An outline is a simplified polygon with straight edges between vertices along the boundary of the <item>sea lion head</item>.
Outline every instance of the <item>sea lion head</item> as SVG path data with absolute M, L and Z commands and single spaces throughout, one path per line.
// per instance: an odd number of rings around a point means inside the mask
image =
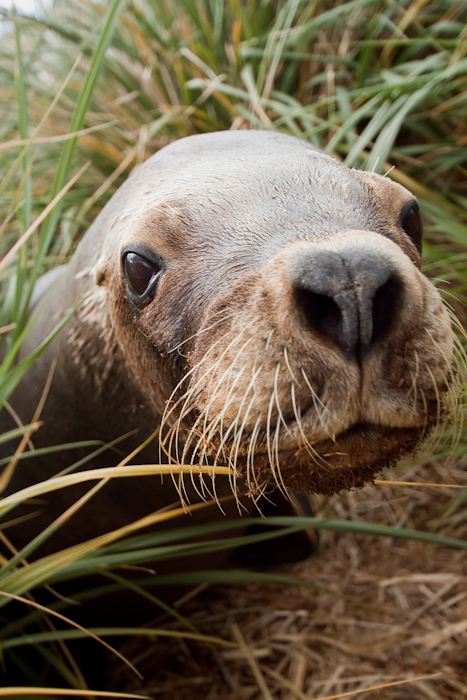
M 172 461 L 231 465 L 233 478 L 245 480 L 253 493 L 261 491 L 266 482 L 310 492 L 332 493 L 371 481 L 376 472 L 414 450 L 439 421 L 452 377 L 453 336 L 447 311 L 436 289 L 421 272 L 421 223 L 416 200 L 409 191 L 383 176 L 351 169 L 302 140 L 272 132 L 239 131 L 187 137 L 168 146 L 139 167 L 120 190 L 103 236 L 96 276 L 117 339 L 131 371 L 155 415 L 163 415 L 162 445 Z

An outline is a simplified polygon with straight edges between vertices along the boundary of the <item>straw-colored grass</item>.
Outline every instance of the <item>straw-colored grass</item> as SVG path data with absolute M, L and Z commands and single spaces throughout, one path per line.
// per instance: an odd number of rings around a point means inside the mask
M 237 644 L 235 650 L 179 639 L 132 640 L 123 649 L 144 676 L 144 682 L 115 664 L 108 676 L 108 688 L 130 691 L 144 690 L 156 699 L 187 700 L 308 700 L 326 697 L 343 697 L 378 700 L 463 700 L 467 695 L 467 678 L 465 660 L 467 593 L 465 587 L 467 560 L 462 551 L 390 538 L 323 532 L 319 554 L 308 561 L 286 570 L 288 574 L 315 585 L 315 589 L 239 582 L 226 586 L 201 587 L 197 595 L 177 608 L 201 632 L 218 635 Z M 363 489 L 323 504 L 323 514 L 349 519 L 438 530 L 465 538 L 467 522 L 456 517 L 452 507 L 453 489 L 445 488 L 381 485 Z M 403 472 L 407 480 L 467 486 L 467 476 L 464 465 L 450 460 L 429 465 L 423 462 Z M 163 624 L 171 630 L 181 629 L 179 623 L 166 620 Z

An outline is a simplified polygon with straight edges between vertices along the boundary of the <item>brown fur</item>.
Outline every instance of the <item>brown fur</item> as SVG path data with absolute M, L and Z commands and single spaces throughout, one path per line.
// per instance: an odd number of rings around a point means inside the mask
M 245 482 L 253 498 L 272 485 L 328 494 L 371 481 L 376 471 L 414 450 L 440 418 L 451 373 L 453 339 L 447 312 L 436 290 L 420 272 L 420 255 L 398 219 L 403 205 L 413 199 L 408 191 L 384 177 L 349 169 L 301 140 L 269 132 L 225 132 L 182 139 L 161 151 L 133 173 L 90 228 L 27 341 L 23 354 L 45 337 L 67 310 L 84 298 L 79 310 L 43 355 L 12 401 L 23 422 L 29 422 L 53 359 L 59 361 L 35 446 L 89 439 L 109 441 L 130 430 L 136 431 L 126 444 L 128 450 L 138 444 L 162 422 L 162 456 L 171 461 L 230 465 L 231 485 L 215 482 L 219 493 L 242 490 Z M 363 261 L 369 256 L 393 268 L 401 286 L 391 328 L 367 353 L 344 351 L 333 339 L 309 327 L 295 296 L 297 271 L 306 259 L 312 262 L 323 253 Z M 151 481 L 128 495 L 129 485 L 113 484 L 91 504 L 77 529 L 82 537 L 114 526 L 174 501 L 178 485 Z M 143 244 L 166 262 L 153 302 L 139 310 L 129 299 L 121 262 L 122 249 Z M 18 468 L 12 489 L 52 475 L 73 459 L 62 456 Z M 361 273 L 355 294 L 365 295 L 364 277 L 372 272 Z M 91 462 L 92 466 L 109 465 L 109 453 Z M 159 460 L 157 447 L 139 458 Z M 67 504 L 58 494 L 54 502 L 57 513 Z

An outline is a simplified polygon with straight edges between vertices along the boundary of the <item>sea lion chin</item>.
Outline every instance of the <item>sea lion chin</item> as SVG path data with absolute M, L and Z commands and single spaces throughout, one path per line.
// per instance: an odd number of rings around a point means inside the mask
M 420 271 L 422 228 L 416 200 L 404 187 L 376 174 L 353 170 L 300 139 L 272 132 L 237 131 L 200 135 L 182 139 L 161 150 L 133 172 L 91 226 L 28 337 L 22 354 L 38 345 L 70 308 L 85 300 L 30 373 L 27 396 L 20 386 L 11 403 L 24 422 L 29 422 L 52 362 L 57 362 L 37 446 L 94 439 L 110 442 L 122 434 L 135 431 L 127 444 L 134 447 L 160 424 L 161 457 L 168 462 L 230 466 L 233 491 L 249 490 L 254 499 L 270 486 L 329 494 L 369 482 L 379 469 L 414 451 L 445 413 L 452 376 L 453 337 L 448 313 L 436 289 Z M 173 486 L 151 484 L 126 501 L 122 495 L 117 509 L 109 499 L 103 519 L 107 526 L 172 502 Z M 57 459 L 37 460 L 34 468 L 17 476 L 17 487 L 57 472 L 63 465 Z M 108 464 L 109 454 L 92 462 L 93 467 Z

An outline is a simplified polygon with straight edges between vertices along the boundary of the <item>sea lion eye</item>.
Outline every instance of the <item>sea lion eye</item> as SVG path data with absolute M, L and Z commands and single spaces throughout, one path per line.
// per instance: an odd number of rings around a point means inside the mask
M 411 239 L 414 243 L 419 251 L 421 252 L 422 246 L 423 229 L 418 205 L 416 201 L 409 201 L 403 208 L 400 215 L 400 224 L 404 231 Z
M 133 301 L 140 304 L 149 302 L 153 298 L 161 271 L 161 267 L 158 263 L 132 251 L 126 251 L 123 256 L 123 268 L 126 281 L 130 292 L 133 297 Z

